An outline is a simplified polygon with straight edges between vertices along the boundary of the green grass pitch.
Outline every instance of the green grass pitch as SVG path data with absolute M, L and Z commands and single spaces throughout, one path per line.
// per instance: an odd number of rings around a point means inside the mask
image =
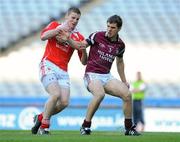
M 80 135 L 79 131 L 51 131 L 51 135 L 46 136 L 36 135 L 32 135 L 30 131 L 17 130 L 0 130 L 0 142 L 180 142 L 180 133 L 167 133 L 161 132 L 163 133 L 153 132 L 148 132 L 144 133 L 140 136 L 124 136 L 122 132 L 114 131 L 93 131 L 91 135 L 87 136 L 84 136 Z

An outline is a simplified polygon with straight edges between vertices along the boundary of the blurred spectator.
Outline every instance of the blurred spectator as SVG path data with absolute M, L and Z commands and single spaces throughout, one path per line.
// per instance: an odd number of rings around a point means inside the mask
M 142 78 L 142 75 L 140 71 L 139 70 L 136 74 L 136 80 L 132 83 L 131 88 L 132 93 L 133 107 L 133 119 L 134 123 L 137 127 L 137 131 L 141 132 L 144 131 L 144 127 L 145 125 L 143 109 L 144 109 L 143 105 L 143 101 L 145 96 L 146 84 Z

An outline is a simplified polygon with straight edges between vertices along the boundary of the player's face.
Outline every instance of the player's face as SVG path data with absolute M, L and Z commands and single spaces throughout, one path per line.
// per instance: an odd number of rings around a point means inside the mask
M 107 23 L 107 27 L 106 36 L 109 38 L 116 38 L 120 29 L 118 28 L 116 23 Z
M 78 13 L 71 12 L 70 14 L 66 16 L 66 20 L 70 29 L 73 30 L 74 30 L 74 29 L 77 25 L 80 18 L 80 14 L 76 14 Z

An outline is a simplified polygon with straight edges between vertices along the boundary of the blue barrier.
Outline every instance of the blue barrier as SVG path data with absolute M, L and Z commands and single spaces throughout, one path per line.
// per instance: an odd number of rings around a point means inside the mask
M 32 127 L 33 123 L 33 116 L 43 111 L 43 107 L 45 102 L 46 102 L 47 98 L 12 98 L 0 97 L 0 129 L 21 129 L 28 130 Z M 122 100 L 116 98 L 110 97 L 106 97 L 103 101 L 101 105 L 101 109 L 97 111 L 95 116 L 93 119 L 93 124 L 92 128 L 98 130 L 124 130 L 123 126 L 124 124 L 124 116 L 121 108 L 122 106 Z M 89 102 L 90 98 L 70 98 L 70 106 L 66 109 L 52 118 L 51 123 L 52 121 L 51 129 L 58 130 L 79 130 L 85 116 L 87 106 Z M 145 105 L 149 107 L 180 107 L 180 100 L 176 99 L 145 99 Z M 156 110 L 158 108 L 152 108 Z
M 15 107 L 10 106 L 6 107 L 0 107 L 0 130 L 12 130 L 17 129 L 30 130 L 33 125 L 33 117 L 35 114 L 39 114 L 43 109 L 43 107 L 33 107 L 29 106 L 23 107 Z M 52 117 L 51 122 L 51 129 L 56 130 L 79 130 L 84 119 L 85 118 L 86 108 L 69 108 L 69 107 L 60 113 Z M 92 129 L 101 130 L 114 130 L 118 129 L 123 128 L 124 120 L 123 114 L 121 109 L 99 109 L 96 113 L 95 117 L 93 118 L 93 122 Z
M 0 97 L 0 106 L 42 106 L 46 102 L 47 98 L 37 98 L 33 97 L 27 98 L 11 97 L 13 98 L 5 97 Z M 175 98 L 173 99 L 155 98 L 149 99 L 150 98 L 146 99 L 145 98 L 144 103 L 145 107 L 180 107 L 180 100 Z M 87 106 L 90 100 L 90 97 L 79 97 L 73 98 L 73 96 L 70 100 L 70 107 L 76 107 Z M 107 96 L 102 102 L 101 106 L 117 107 L 122 106 L 122 100 L 114 97 L 111 97 Z
M 5 97 L 1 97 L 0 100 L 0 106 L 17 106 L 15 105 L 20 106 L 40 106 L 44 105 L 45 101 L 46 103 L 47 98 L 32 98 L 34 97 L 26 98 L 19 98 L 17 97 L 13 98 Z M 90 100 L 90 98 L 82 98 L 78 97 L 80 98 L 71 98 L 70 101 L 70 106 L 80 107 L 83 106 L 87 106 Z M 103 106 L 122 106 L 122 103 L 121 99 L 107 97 L 107 98 L 104 99 L 102 103 Z

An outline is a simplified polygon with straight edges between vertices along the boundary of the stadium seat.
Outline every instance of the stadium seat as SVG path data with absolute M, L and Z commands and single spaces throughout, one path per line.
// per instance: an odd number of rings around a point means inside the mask
M 60 0 L 37 0 L 39 1 L 33 0 L 29 1 L 19 0 L 14 0 L 13 2 L 10 0 L 1 0 L 0 5 L 1 12 L 0 19 L 0 32 L 1 30 L 0 36 L 4 38 L 0 43 L 0 49 L 3 48 L 5 49 L 7 47 L 13 42 L 19 41 L 18 40 L 22 37 L 26 37 L 31 34 L 35 32 L 38 32 L 42 26 L 43 25 L 48 23 L 51 19 L 55 19 L 60 20 L 58 19 L 62 16 L 61 13 L 63 13 L 71 6 L 79 6 L 82 0 Z
M 143 47 L 146 48 L 150 47 L 155 48 L 154 46 L 145 46 L 147 45 L 156 44 L 158 48 L 165 48 L 169 46 L 173 48 L 179 47 L 180 41 L 179 39 L 180 35 L 180 20 L 179 16 L 180 10 L 180 2 L 176 0 L 128 0 L 100 0 L 101 3 L 92 7 L 87 13 L 83 11 L 83 13 L 77 29 L 87 37 L 89 34 L 98 30 L 104 30 L 106 27 L 106 21 L 108 17 L 114 14 L 122 15 L 121 16 L 123 20 L 123 25 L 121 34 L 122 38 L 126 40 L 128 44 L 144 43 Z M 62 13 L 68 9 L 72 5 L 78 6 L 84 0 L 32 0 L 28 1 L 24 0 L 14 0 L 12 4 L 12 0 L 1 0 L 0 5 L 1 12 L 0 19 L 0 49 L 4 50 L 8 48 L 9 44 L 29 35 L 31 32 L 40 31 L 41 26 L 46 23 L 48 23 L 51 18 L 59 19 Z M 28 96 L 33 97 L 45 97 L 45 92 L 40 83 L 41 82 L 32 82 L 28 80 L 21 82 L 17 80 L 7 82 L 0 79 L 0 96 L 6 96 L 11 97 L 12 95 L 20 97 L 24 97 Z M 176 99 L 180 97 L 180 85 L 167 82 L 166 84 L 158 83 L 156 81 L 148 83 L 148 88 L 146 92 L 146 98 L 172 98 Z M 75 97 L 84 96 L 88 93 L 85 87 L 77 82 L 72 82 L 72 96 Z M 41 47 L 43 43 L 28 44 L 28 48 Z M 151 51 L 147 49 L 144 54 Z M 164 46 L 167 42 L 168 46 Z

